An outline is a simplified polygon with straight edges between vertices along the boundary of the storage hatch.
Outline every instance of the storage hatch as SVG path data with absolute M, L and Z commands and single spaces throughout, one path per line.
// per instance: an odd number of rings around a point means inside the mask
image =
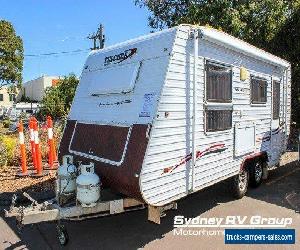
M 69 147 L 69 151 L 74 154 L 99 161 L 118 166 L 121 165 L 124 160 L 125 154 L 126 156 L 127 147 L 130 137 L 132 127 L 125 127 L 109 125 L 103 125 L 91 124 L 79 123 L 77 122 L 75 127 L 73 133 Z
M 234 131 L 235 131 L 234 138 L 234 150 L 235 156 L 239 156 L 247 154 L 254 152 L 255 148 L 255 134 L 256 136 L 255 128 L 255 124 L 252 120 L 248 122 L 240 122 L 235 124 Z

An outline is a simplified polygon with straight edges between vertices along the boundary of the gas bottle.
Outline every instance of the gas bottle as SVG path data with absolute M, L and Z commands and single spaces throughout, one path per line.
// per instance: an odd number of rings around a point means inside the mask
M 73 156 L 71 155 L 64 155 L 63 158 L 63 164 L 59 167 L 57 172 L 56 191 L 57 194 L 71 194 L 75 192 L 76 188 L 76 176 L 77 170 L 75 166 L 73 164 Z
M 101 185 L 99 176 L 94 172 L 94 163 L 91 162 L 90 164 L 86 165 L 80 165 L 80 174 L 77 178 L 76 181 L 77 195 L 76 197 L 83 207 L 91 207 L 95 206 L 100 197 L 100 185 Z

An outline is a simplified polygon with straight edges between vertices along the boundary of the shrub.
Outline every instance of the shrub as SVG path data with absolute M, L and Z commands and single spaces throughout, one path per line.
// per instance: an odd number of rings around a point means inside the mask
M 7 120 L 3 120 L 3 127 L 5 128 L 9 128 L 10 124 L 11 123 L 9 119 L 5 119 Z
M 41 103 L 42 105 L 39 116 L 43 116 L 49 115 L 54 119 L 67 117 L 74 97 L 77 85 L 79 81 L 74 74 L 70 74 L 62 79 L 60 79 L 57 85 L 50 87 L 46 89 L 45 94 Z
M 1 166 L 6 165 L 11 165 L 15 163 L 18 156 L 17 153 L 17 140 L 16 136 L 12 136 L 2 135 L 0 138 L 0 152 L 1 150 L 0 162 Z

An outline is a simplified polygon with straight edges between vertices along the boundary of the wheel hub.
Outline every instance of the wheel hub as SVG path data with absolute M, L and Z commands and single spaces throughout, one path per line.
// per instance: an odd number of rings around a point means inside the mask
M 256 163 L 255 165 L 254 176 L 256 181 L 259 182 L 262 176 L 262 168 L 260 163 Z

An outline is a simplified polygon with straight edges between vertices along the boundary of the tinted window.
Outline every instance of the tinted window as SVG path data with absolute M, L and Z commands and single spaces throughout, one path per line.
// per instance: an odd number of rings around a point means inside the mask
M 261 79 L 253 77 L 251 77 L 251 103 L 266 103 L 267 101 L 267 82 L 265 79 Z
M 225 66 L 211 63 L 207 63 L 206 66 L 206 97 L 208 101 L 221 102 L 229 102 L 233 99 L 232 98 L 231 69 L 230 68 Z
M 273 119 L 279 119 L 280 105 L 280 82 L 274 81 L 273 84 Z
M 232 110 L 206 110 L 206 131 L 219 131 L 231 129 L 232 125 Z

